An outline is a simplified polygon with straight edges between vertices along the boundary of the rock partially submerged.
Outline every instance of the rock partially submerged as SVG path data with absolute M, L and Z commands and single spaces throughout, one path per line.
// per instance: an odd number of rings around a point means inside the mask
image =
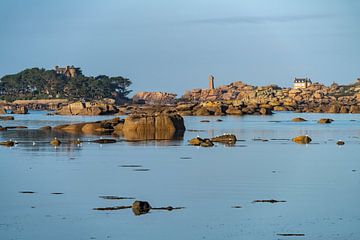
M 54 146 L 59 146 L 61 143 L 61 141 L 55 137 L 55 138 L 50 141 L 50 144 Z
M 306 119 L 299 117 L 295 118 L 294 118 L 290 121 L 295 122 L 303 122 L 308 121 Z
M 135 215 L 140 215 L 145 214 L 149 212 L 151 208 L 151 205 L 146 201 L 135 201 L 132 205 L 132 210 Z
M 319 120 L 318 119 L 318 123 L 323 124 L 328 124 L 333 122 L 335 120 L 327 118 L 323 118 Z
M 109 200 L 122 200 L 135 199 L 131 197 L 123 197 L 108 195 L 110 196 L 100 196 L 98 197 L 104 199 Z
M 285 202 L 287 201 L 281 200 L 270 199 L 267 199 L 263 200 L 254 200 L 253 203 L 276 203 Z
M 307 144 L 311 142 L 312 140 L 309 136 L 305 135 L 303 136 L 298 136 L 293 138 L 292 141 L 299 144 Z
M 116 143 L 117 141 L 114 139 L 98 139 L 91 142 L 102 144 Z
M 116 133 L 119 125 L 123 125 L 124 124 L 124 120 L 122 120 L 118 117 L 112 119 L 94 122 L 87 122 L 72 124 L 60 125 L 53 128 L 54 131 L 64 131 L 69 133 L 78 134 L 87 134 L 92 135 L 107 134 Z
M 288 237 L 294 237 L 292 236 L 296 237 L 305 236 L 305 234 L 301 233 L 280 233 L 275 235 L 279 236 Z
M 118 210 L 127 209 L 131 208 L 135 216 L 136 215 L 137 216 L 149 213 L 151 209 L 152 210 L 165 210 L 170 211 L 174 210 L 183 209 L 183 207 L 174 207 L 170 206 L 164 207 L 155 208 L 151 207 L 150 203 L 146 201 L 141 201 L 137 200 L 133 202 L 134 203 L 130 206 L 121 206 L 107 207 L 93 208 L 93 210 L 104 211 L 113 211 Z
M 209 139 L 208 138 L 204 138 L 204 139 L 199 137 L 195 137 L 197 138 L 194 138 L 188 141 L 189 144 L 191 145 L 205 147 L 210 147 L 214 146 L 213 142 Z
M 12 116 L 0 116 L 0 120 L 5 121 L 14 120 L 14 117 Z
M 338 145 L 345 145 L 345 142 L 343 140 L 339 140 L 335 143 Z
M 15 142 L 10 140 L 6 141 L 4 141 L 0 142 L 0 145 L 3 146 L 11 147 L 15 145 Z
M 237 139 L 235 135 L 233 134 L 225 134 L 211 138 L 212 143 L 213 142 L 216 142 L 232 144 L 236 143 Z

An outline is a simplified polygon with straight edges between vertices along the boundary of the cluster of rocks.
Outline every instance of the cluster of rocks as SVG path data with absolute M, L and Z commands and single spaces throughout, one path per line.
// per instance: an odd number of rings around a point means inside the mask
M 98 134 L 100 135 L 102 134 L 121 133 L 124 122 L 124 120 L 123 120 L 118 117 L 117 117 L 110 120 L 106 120 L 93 122 L 87 122 L 72 124 L 59 125 L 53 128 L 49 127 L 45 127 L 41 128 L 41 130 L 45 130 L 64 131 L 69 133 L 78 134 L 89 134 L 94 135 Z
M 63 115 L 92 115 L 90 116 L 99 115 L 106 115 L 115 114 L 119 112 L 118 108 L 113 104 L 115 103 L 110 104 L 105 102 L 82 102 L 78 101 L 80 102 L 75 102 L 62 107 L 56 111 L 55 112 L 54 114 Z
M 239 81 L 213 89 L 195 89 L 191 91 L 187 91 L 182 97 L 183 101 L 191 102 L 222 101 L 231 101 L 240 102 L 244 105 L 261 105 L 266 106 L 272 110 L 277 111 L 319 112 L 336 113 L 360 113 L 360 81 L 354 84 L 341 86 L 335 83 L 328 87 L 321 84 L 313 84 L 306 88 L 301 89 L 281 88 L 276 85 L 257 87 L 249 85 Z
M 173 93 L 161 92 L 139 92 L 135 94 L 132 99 L 134 103 L 154 104 L 172 104 L 176 102 L 176 97 L 177 95 Z
M 214 115 L 218 116 L 227 115 L 243 115 L 247 114 L 247 115 L 251 114 L 258 115 L 272 115 L 271 106 L 264 104 L 248 104 L 242 101 L 205 101 L 207 102 L 195 103 L 184 103 L 178 104 L 175 108 L 181 115 L 192 116 L 205 116 Z
M 233 134 L 222 134 L 224 135 L 216 136 L 210 139 L 208 138 L 203 138 L 197 137 L 189 140 L 188 142 L 190 145 L 197 146 L 206 147 L 210 147 L 214 146 L 214 142 L 216 142 L 226 144 L 235 144 L 237 140 L 236 136 Z
M 131 114 L 124 119 L 120 119 L 119 117 L 109 120 L 71 124 L 57 126 L 52 129 L 48 127 L 43 129 L 58 131 L 65 131 L 69 133 L 86 134 L 113 134 L 123 136 L 128 140 L 159 140 L 182 139 L 185 130 L 184 121 L 182 117 L 179 114 L 166 111 L 167 112 L 158 112 L 153 114 L 145 113 L 141 113 Z
M 16 106 L 8 107 L 0 107 L 0 115 L 4 115 L 8 113 L 7 109 L 9 109 L 10 113 L 13 114 L 28 114 L 28 108 L 26 106 L 22 106 L 14 105 Z

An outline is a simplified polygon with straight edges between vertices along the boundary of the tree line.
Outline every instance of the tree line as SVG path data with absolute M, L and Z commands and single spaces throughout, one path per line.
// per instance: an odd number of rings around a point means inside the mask
M 95 77 L 82 75 L 81 69 L 76 77 L 68 77 L 62 74 L 58 74 L 53 70 L 47 70 L 43 68 L 33 68 L 29 69 L 26 69 L 18 73 L 4 76 L 0 80 L 0 99 L 11 101 L 22 99 L 28 100 L 33 99 L 49 99 L 62 98 L 78 100 L 99 100 L 105 98 L 112 98 L 118 101 L 124 100 L 131 91 L 128 87 L 132 84 L 130 80 L 121 76 L 111 77 L 104 75 L 100 75 Z

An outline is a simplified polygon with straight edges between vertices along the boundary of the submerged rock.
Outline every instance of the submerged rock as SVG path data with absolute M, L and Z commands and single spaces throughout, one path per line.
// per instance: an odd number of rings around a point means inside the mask
M 6 127 L 6 129 L 26 129 L 29 127 L 23 126 L 10 126 Z
M 80 145 L 82 142 L 80 139 L 75 139 L 77 140 L 70 140 L 69 143 L 72 144 Z
M 128 209 L 132 207 L 130 206 L 117 206 L 113 207 L 105 207 L 93 208 L 93 210 L 102 211 L 113 211 L 117 210 Z
M 269 199 L 269 200 L 267 199 L 265 200 L 254 200 L 253 203 L 276 203 L 285 202 L 287 201 L 281 200 Z
M 306 119 L 299 117 L 295 118 L 294 118 L 290 121 L 295 122 L 303 122 L 308 121 Z
M 101 144 L 105 144 L 114 143 L 118 142 L 114 139 L 97 139 L 99 140 L 94 140 L 93 142 Z
M 293 138 L 292 141 L 299 144 L 307 144 L 311 142 L 312 140 L 309 136 L 305 135 L 306 136 L 298 136 Z
M 322 124 L 326 124 L 331 123 L 335 120 L 327 118 L 323 118 L 319 120 L 318 123 Z

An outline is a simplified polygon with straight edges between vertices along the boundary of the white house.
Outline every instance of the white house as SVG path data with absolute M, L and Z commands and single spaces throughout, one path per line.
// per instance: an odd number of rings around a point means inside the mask
M 309 87 L 312 83 L 310 79 L 308 78 L 295 78 L 294 83 L 294 88 L 297 89 L 301 88 L 305 88 Z

